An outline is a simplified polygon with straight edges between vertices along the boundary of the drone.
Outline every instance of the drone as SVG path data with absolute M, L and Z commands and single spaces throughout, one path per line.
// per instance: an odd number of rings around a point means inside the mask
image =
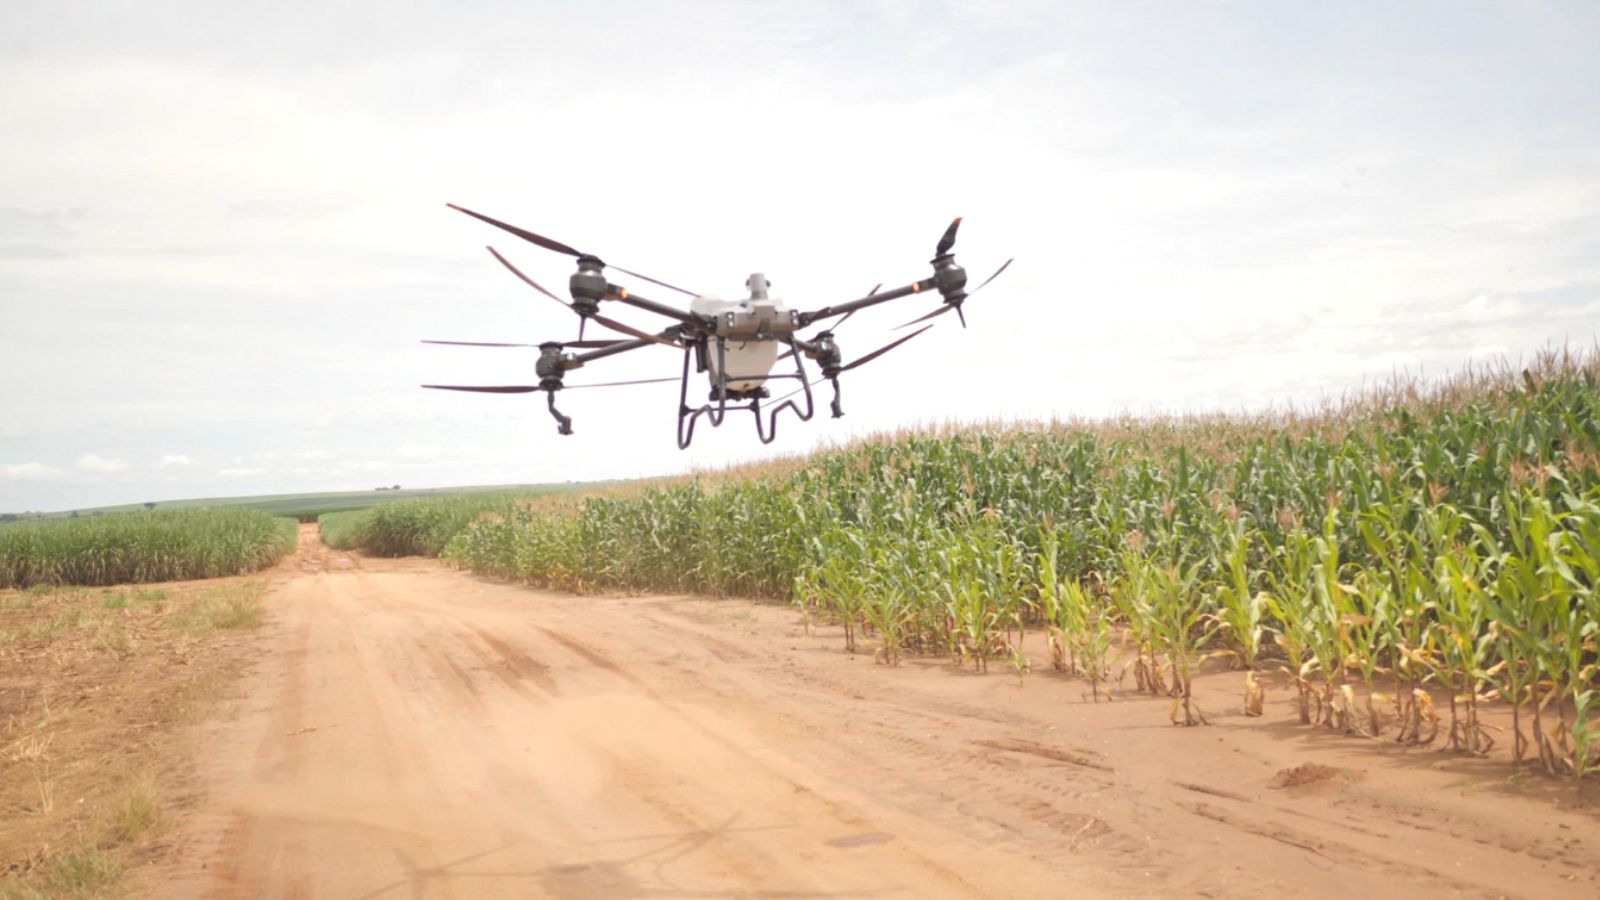
M 832 385 L 831 416 L 843 416 L 839 377 L 878 358 L 934 327 L 932 322 L 847 363 L 835 338 L 835 330 L 859 310 L 908 296 L 937 291 L 942 305 L 896 328 L 906 328 L 954 311 L 965 328 L 964 302 L 1003 273 L 1013 260 L 1008 260 L 974 290 L 966 291 L 967 273 L 955 260 L 953 249 L 962 218 L 954 218 L 935 246 L 932 276 L 884 291 L 881 284 L 860 298 L 807 311 L 791 309 L 769 293 L 773 283 L 762 273 L 752 273 L 744 284 L 750 295 L 739 300 L 724 300 L 685 289 L 613 264 L 610 269 L 691 298 L 686 310 L 658 302 L 609 281 L 601 257 L 454 204 L 449 207 L 548 250 L 576 258 L 577 270 L 569 279 L 570 303 L 544 288 L 490 246 L 491 255 L 521 281 L 580 316 L 577 340 L 534 344 L 430 340 L 423 343 L 479 347 L 538 347 L 540 354 L 535 367 L 538 385 L 421 385 L 426 389 L 503 394 L 544 393 L 559 434 L 572 435 L 572 419 L 556 408 L 556 393 L 565 390 L 681 381 L 676 442 L 681 450 L 691 445 L 696 422 L 703 417 L 717 428 L 730 411 L 753 412 L 758 436 L 764 445 L 776 439 L 778 415 L 791 410 L 802 423 L 816 412 L 811 388 L 825 381 Z M 566 385 L 566 373 L 611 356 L 655 346 L 683 351 L 682 376 L 616 382 Z M 674 323 L 653 335 L 600 313 L 603 302 L 621 303 L 664 317 Z M 708 400 L 694 407 L 688 404 L 691 374 L 707 374 L 711 386 Z M 591 320 L 627 339 L 583 339 L 585 327 Z M 797 380 L 800 386 L 773 401 L 770 383 Z M 837 317 L 833 324 L 806 337 L 800 331 Z M 792 359 L 793 371 L 773 372 L 775 365 Z M 806 365 L 809 359 L 821 374 L 814 380 Z

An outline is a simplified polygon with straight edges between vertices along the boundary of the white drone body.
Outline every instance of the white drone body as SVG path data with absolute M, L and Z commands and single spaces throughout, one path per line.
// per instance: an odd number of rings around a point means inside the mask
M 779 337 L 792 334 L 798 324 L 796 312 L 786 308 L 781 300 L 767 295 L 770 283 L 762 273 L 754 273 L 746 281 L 751 296 L 740 300 L 723 300 L 711 295 L 698 295 L 690 301 L 690 312 L 716 319 L 716 335 L 723 338 L 720 351 L 715 345 L 709 348 L 706 362 L 711 385 L 715 388 L 721 382 L 724 365 L 728 374 L 727 389 L 734 391 L 750 391 L 762 386 L 777 361 Z

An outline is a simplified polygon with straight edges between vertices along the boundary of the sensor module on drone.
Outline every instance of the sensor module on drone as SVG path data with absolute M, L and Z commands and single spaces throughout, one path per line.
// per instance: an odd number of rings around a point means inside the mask
M 961 218 L 953 219 L 936 246 L 931 277 L 883 292 L 880 285 L 863 297 L 809 311 L 792 310 L 770 295 L 767 276 L 754 272 L 746 281 L 748 298 L 721 301 L 612 264 L 610 269 L 691 298 L 687 311 L 657 302 L 608 281 L 603 260 L 560 242 L 452 204 L 448 206 L 546 249 L 577 258 L 577 270 L 569 279 L 570 304 L 544 288 L 490 246 L 488 251 L 521 281 L 580 316 L 578 340 L 535 344 L 427 340 L 423 343 L 485 347 L 538 347 L 537 385 L 421 385 L 428 389 L 507 394 L 546 392 L 548 408 L 563 435 L 573 434 L 572 419 L 556 409 L 555 394 L 560 390 L 681 381 L 677 436 L 680 450 L 691 444 L 696 423 L 702 415 L 716 428 L 729 411 L 750 410 L 762 444 L 775 440 L 778 415 L 789 409 L 803 422 L 814 414 L 812 387 L 826 380 L 833 386 L 831 411 L 834 418 L 843 416 L 838 377 L 883 355 L 933 327 L 930 323 L 846 364 L 833 332 L 859 310 L 904 297 L 937 290 L 943 302 L 937 309 L 896 327 L 904 328 L 955 311 L 965 328 L 963 302 L 998 277 L 1013 262 L 1009 259 L 975 289 L 966 291 L 967 272 L 956 263 L 953 250 Z M 563 383 L 567 372 L 608 357 L 656 345 L 684 351 L 681 377 L 572 385 Z M 671 320 L 675 323 L 654 335 L 599 314 L 602 301 L 621 302 Z M 710 384 L 709 401 L 692 408 L 688 403 L 692 361 L 694 374 L 707 373 Z M 630 338 L 583 339 L 588 320 Z M 801 386 L 763 406 L 771 397 L 768 382 L 795 379 Z M 836 323 L 807 337 L 800 337 L 799 330 L 836 317 Z M 793 359 L 793 372 L 772 373 L 773 366 L 784 359 Z M 821 375 L 814 380 L 804 361 L 814 361 Z

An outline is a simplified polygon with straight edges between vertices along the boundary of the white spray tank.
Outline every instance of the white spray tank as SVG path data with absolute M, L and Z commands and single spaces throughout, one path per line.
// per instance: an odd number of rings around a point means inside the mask
M 742 300 L 728 301 L 708 295 L 695 296 L 690 304 L 691 311 L 700 315 L 717 317 L 716 334 L 724 338 L 723 355 L 729 377 L 728 388 L 732 391 L 749 391 L 762 386 L 777 360 L 779 343 L 774 338 L 795 331 L 795 314 L 785 308 L 782 301 L 769 296 L 769 282 L 762 273 L 754 273 L 746 281 L 751 296 Z M 716 341 L 711 340 L 707 349 L 707 360 L 711 385 L 715 388 L 721 376 Z

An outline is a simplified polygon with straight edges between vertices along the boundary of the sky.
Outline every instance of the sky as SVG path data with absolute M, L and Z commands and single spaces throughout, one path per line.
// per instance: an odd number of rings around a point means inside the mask
M 1400 374 L 1429 378 L 1562 345 L 1594 346 L 1600 326 L 1600 4 L 1576 3 L 984 2 L 374 2 L 241 4 L 13 0 L 0 6 L 0 511 L 49 510 L 195 497 L 603 479 L 709 469 L 915 425 L 1310 406 Z M 843 378 L 845 418 L 781 419 L 776 443 L 763 447 L 744 414 L 676 449 L 677 384 L 563 393 L 577 433 L 558 437 L 542 398 L 421 391 L 421 383 L 530 384 L 536 350 L 424 346 L 419 339 L 531 342 L 575 337 L 577 318 L 511 277 L 483 248 L 490 243 L 542 284 L 562 293 L 572 262 L 445 208 L 448 201 L 501 218 L 698 292 L 734 297 L 757 270 L 790 307 L 813 308 L 926 277 L 935 242 L 953 215 L 965 217 L 955 251 L 975 282 L 1015 256 L 1004 275 L 929 332 Z M 847 361 L 894 339 L 894 326 L 936 306 L 915 296 L 856 315 L 838 336 Z M 655 346 L 571 372 L 567 383 L 678 375 L 681 355 Z M 687 298 L 612 274 L 644 296 L 672 304 Z M 649 313 L 607 306 L 617 319 L 652 328 Z

